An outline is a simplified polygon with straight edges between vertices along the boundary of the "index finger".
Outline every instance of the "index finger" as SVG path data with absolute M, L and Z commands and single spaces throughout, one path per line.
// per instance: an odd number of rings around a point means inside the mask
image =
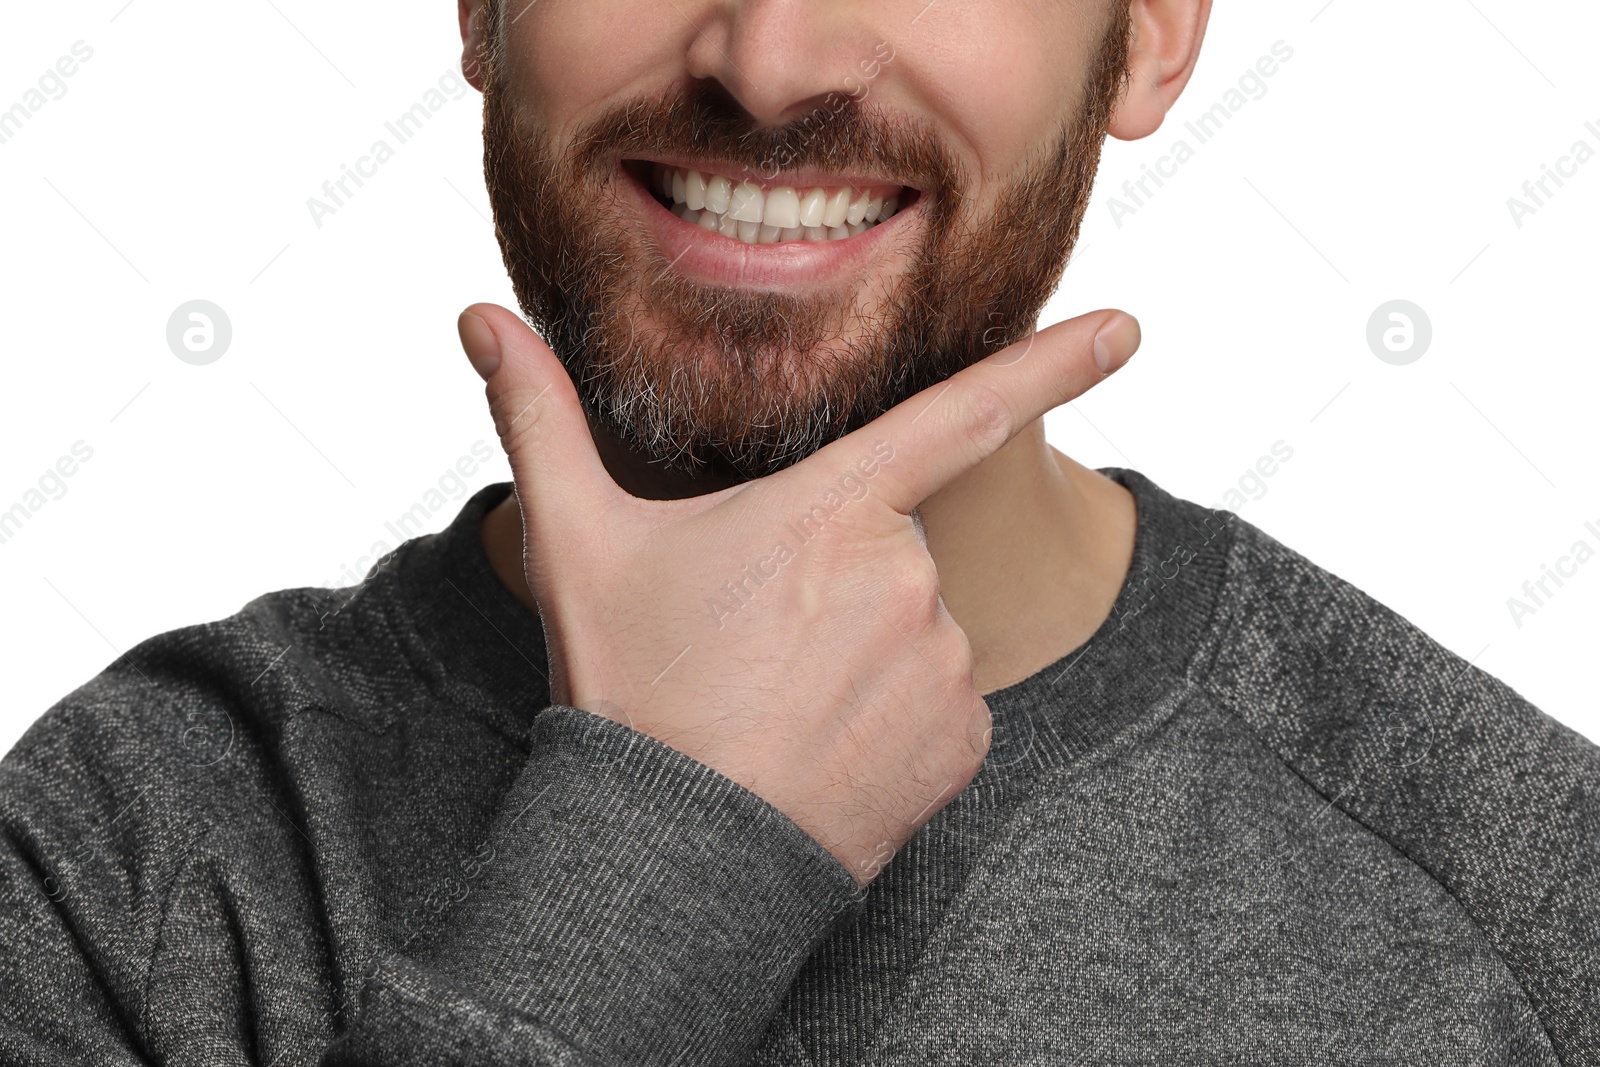
M 810 464 L 832 470 L 849 465 L 883 441 L 893 449 L 894 462 L 883 464 L 873 482 L 879 494 L 894 510 L 907 515 L 936 491 L 993 454 L 1044 413 L 1083 394 L 1125 362 L 1140 345 L 1139 323 L 1129 314 L 1114 309 L 1090 313 L 1055 324 L 993 354 L 908 399 L 790 469 L 795 471 Z

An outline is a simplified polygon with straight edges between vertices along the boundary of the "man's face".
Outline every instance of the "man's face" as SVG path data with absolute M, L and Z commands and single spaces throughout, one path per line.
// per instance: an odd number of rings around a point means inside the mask
M 666 467 L 725 478 L 757 478 L 788 466 L 928 386 L 1029 333 L 1060 278 L 1087 206 L 1104 134 L 1122 85 L 1129 41 L 1127 0 L 987 0 L 982 4 L 903 0 L 797 2 L 705 0 L 643 6 L 630 0 L 485 0 L 485 169 L 499 240 L 522 309 L 564 363 L 593 419 L 632 450 Z

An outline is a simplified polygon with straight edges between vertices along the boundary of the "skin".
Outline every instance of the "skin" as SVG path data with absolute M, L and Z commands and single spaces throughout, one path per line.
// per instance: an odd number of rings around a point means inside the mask
M 647 12 L 635 5 L 588 0 L 582 5 L 542 0 L 517 21 L 529 31 L 512 38 L 538 82 L 530 89 L 557 128 L 574 123 L 618 93 L 681 74 L 719 80 L 754 117 L 774 124 L 808 108 L 835 84 L 819 72 L 851 69 L 855 51 L 868 55 L 875 40 L 893 40 L 897 57 L 873 80 L 873 95 L 936 123 L 981 181 L 968 195 L 984 207 L 992 204 L 1001 178 L 1078 103 L 1084 74 L 1086 27 L 1104 22 L 1104 1 L 992 0 L 984 5 L 938 4 L 921 13 L 924 1 L 874 3 L 871 17 L 846 22 L 839 5 L 789 2 L 666 5 Z M 921 504 L 920 512 L 947 606 L 972 643 L 980 692 L 988 693 L 1022 680 L 1083 644 L 1106 618 L 1128 570 L 1135 528 L 1134 504 L 1127 490 L 1048 445 L 1040 420 L 981 466 Z M 1111 121 L 1109 135 L 1128 141 L 1155 132 L 1191 75 L 1209 15 L 1210 0 L 1135 0 L 1130 84 Z M 731 484 L 732 479 L 661 471 L 596 427 L 597 444 L 613 477 L 634 495 L 656 498 L 688 496 Z M 483 541 L 498 575 L 531 611 L 538 608 L 523 578 L 521 513 L 514 494 L 485 518 Z M 465 72 L 480 91 L 478 1 L 460 0 Z M 589 62 L 601 44 L 610 61 L 602 66 Z M 919 33 L 894 33 L 915 18 Z
M 626 712 L 611 701 L 672 658 L 638 654 L 591 603 L 614 578 L 612 610 L 625 611 L 641 585 L 669 584 L 705 560 L 704 544 L 726 538 L 757 499 L 770 515 L 805 502 L 883 427 L 875 422 L 788 469 L 753 482 L 729 469 L 678 470 L 635 448 L 581 403 L 558 359 L 514 314 L 479 304 L 462 317 L 463 345 L 487 379 L 490 404 L 513 466 L 518 490 L 484 519 L 482 538 L 493 568 L 514 595 L 546 621 L 556 696 L 664 738 L 762 794 L 818 838 L 864 883 L 932 810 L 975 772 L 986 745 L 961 742 L 987 713 L 978 697 L 1028 677 L 1083 644 L 1104 621 L 1128 572 L 1137 520 L 1128 491 L 1047 445 L 1041 414 L 1098 382 L 1090 349 L 1098 331 L 1123 358 L 1138 346 L 1138 324 L 1123 313 L 1092 312 L 1020 342 L 949 380 L 984 385 L 951 393 L 951 425 L 913 427 L 903 408 L 936 401 L 930 390 L 880 419 L 896 433 L 896 472 L 926 491 L 904 497 L 905 511 L 860 509 L 858 535 L 879 554 L 861 580 L 916 568 L 910 557 L 932 559 L 937 611 L 893 633 L 858 619 L 846 647 L 872 648 L 877 656 L 859 667 L 857 699 L 877 681 L 879 701 L 922 705 L 922 717 L 899 724 L 903 779 L 918 782 L 858 833 L 861 812 L 836 824 L 810 800 L 806 784 L 785 779 L 777 739 L 764 755 L 696 720 L 694 695 L 628 695 Z M 930 124 L 968 182 L 957 192 L 965 221 L 980 228 L 1029 164 L 1033 147 L 1051 141 L 1083 99 L 1086 74 L 1110 18 L 1106 0 L 993 0 L 981 5 L 901 0 L 859 4 L 821 0 L 691 0 L 646 7 L 618 0 L 514 0 L 503 45 L 513 57 L 515 99 L 560 141 L 624 98 L 684 81 L 715 81 L 759 124 L 781 125 L 815 106 L 879 41 L 892 41 L 896 58 L 872 82 L 876 106 Z M 1130 76 L 1106 127 L 1111 136 L 1134 140 L 1156 130 L 1192 73 L 1209 13 L 1209 0 L 1133 0 Z M 892 301 L 913 257 L 905 247 L 874 259 L 866 277 L 821 280 L 807 296 L 851 309 L 841 350 L 871 350 L 874 302 Z M 819 581 L 849 573 L 865 548 L 828 544 L 808 549 L 807 570 Z M 467 79 L 483 90 L 479 0 L 460 0 Z M 950 677 L 923 683 L 913 656 L 890 652 L 896 639 L 938 651 L 935 661 L 957 664 Z M 825 713 L 803 710 L 788 743 L 799 747 L 838 732 Z M 631 329 L 671 334 L 665 309 L 630 307 Z M 966 397 L 999 396 L 1008 415 L 1002 441 L 983 429 L 986 405 Z M 588 532 L 553 525 L 536 514 L 590 509 Z M 747 610 L 739 620 L 761 641 L 786 624 Z M 585 597 L 565 592 L 556 573 L 586 569 Z M 847 766 L 849 779 L 896 774 L 895 768 Z M 698 586 L 689 581 L 659 605 L 693 600 Z M 759 546 L 723 544 L 736 560 Z M 651 555 L 666 544 L 681 544 L 677 557 Z M 894 670 L 873 666 L 898 654 Z

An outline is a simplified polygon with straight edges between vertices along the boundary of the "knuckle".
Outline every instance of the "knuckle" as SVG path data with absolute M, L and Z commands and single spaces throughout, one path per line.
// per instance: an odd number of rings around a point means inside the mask
M 959 399 L 959 415 L 974 453 L 978 458 L 984 458 L 996 451 L 1009 440 L 1012 433 L 1012 409 L 1001 394 L 989 385 L 976 381 L 967 384 Z
M 953 675 L 964 686 L 971 687 L 974 665 L 974 656 L 969 638 L 959 625 L 952 619 L 946 628 L 943 639 L 944 647 L 940 649 L 941 663 L 949 667 Z
M 496 431 L 504 448 L 508 454 L 536 443 L 541 432 L 546 428 L 553 406 L 549 401 L 549 389 L 537 390 L 520 388 L 508 390 L 491 399 L 491 411 Z
M 974 700 L 968 723 L 968 738 L 971 743 L 973 753 L 980 761 L 988 753 L 993 737 L 993 719 L 986 702 L 980 697 Z
M 884 579 L 887 604 L 890 616 L 897 622 L 919 627 L 929 625 L 937 618 L 940 590 L 937 569 L 930 556 L 923 552 L 906 552 L 898 555 L 886 568 Z
M 952 716 L 951 733 L 944 749 L 942 760 L 944 773 L 962 788 L 979 772 L 990 748 L 993 730 L 992 721 L 986 703 L 974 695 L 968 705 L 968 713 L 964 716 Z

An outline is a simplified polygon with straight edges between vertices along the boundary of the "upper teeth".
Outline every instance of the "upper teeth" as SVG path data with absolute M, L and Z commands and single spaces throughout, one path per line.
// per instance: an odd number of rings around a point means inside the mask
M 894 215 L 899 206 L 899 192 L 838 188 L 778 186 L 765 188 L 757 184 L 693 170 L 654 164 L 653 187 L 663 198 L 672 201 L 674 213 L 686 221 L 751 244 L 801 240 L 825 241 L 849 238 Z

